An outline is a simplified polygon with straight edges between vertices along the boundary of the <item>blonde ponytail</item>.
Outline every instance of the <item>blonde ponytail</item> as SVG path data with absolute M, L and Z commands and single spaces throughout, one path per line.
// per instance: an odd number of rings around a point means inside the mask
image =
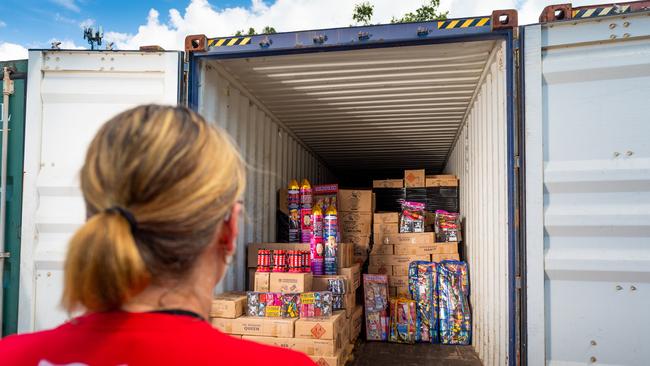
M 65 265 L 65 283 L 70 284 L 74 282 L 74 286 L 66 286 L 63 295 L 63 306 L 72 312 L 79 304 L 89 311 L 101 311 L 117 309 L 132 296 L 146 287 L 150 277 L 131 232 L 129 222 L 117 212 L 101 212 L 91 217 L 76 233 L 71 240 Z
M 104 124 L 89 146 L 85 162 L 80 174 L 82 190 L 88 213 L 88 220 L 77 232 L 71 240 L 65 264 L 65 282 L 62 303 L 69 312 L 82 308 L 88 311 L 100 311 L 117 309 L 149 284 L 157 284 L 176 280 L 187 273 L 204 250 L 212 241 L 222 222 L 242 195 L 245 188 L 245 164 L 232 140 L 225 131 L 211 126 L 199 115 L 184 107 L 146 105 L 123 112 Z

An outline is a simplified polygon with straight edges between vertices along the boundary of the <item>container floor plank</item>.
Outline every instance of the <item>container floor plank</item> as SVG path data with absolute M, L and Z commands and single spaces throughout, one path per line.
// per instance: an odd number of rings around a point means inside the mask
M 446 346 L 434 344 L 422 344 L 410 345 L 379 342 L 372 342 L 358 341 L 354 349 L 353 356 L 346 366 L 393 366 L 397 365 L 404 366 L 436 365 L 463 366 L 482 366 L 481 362 L 471 346 Z

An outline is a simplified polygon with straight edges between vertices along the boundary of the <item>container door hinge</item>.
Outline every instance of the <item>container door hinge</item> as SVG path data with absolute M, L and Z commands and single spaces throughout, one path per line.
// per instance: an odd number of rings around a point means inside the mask
M 521 289 L 521 276 L 516 276 L 515 279 L 515 288 L 517 289 Z
M 515 156 L 514 160 L 514 164 L 515 168 L 520 168 L 521 166 L 521 160 L 519 155 L 518 155 L 516 156 Z
M 3 252 L 1 253 L 0 254 L 0 259 L 10 258 L 10 252 Z

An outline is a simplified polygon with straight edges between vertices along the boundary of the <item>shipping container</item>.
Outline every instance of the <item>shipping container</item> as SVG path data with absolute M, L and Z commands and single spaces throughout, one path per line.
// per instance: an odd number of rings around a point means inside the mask
M 645 311 L 650 303 L 650 139 L 650 12 L 642 2 L 577 8 L 565 5 L 545 9 L 539 24 L 518 27 L 515 11 L 496 11 L 489 16 L 426 22 L 342 28 L 237 37 L 188 36 L 185 52 L 155 52 L 31 50 L 29 56 L 18 330 L 23 332 L 52 327 L 68 317 L 57 305 L 62 289 L 62 263 L 69 237 L 86 219 L 77 176 L 90 137 L 107 118 L 131 106 L 148 102 L 175 104 L 182 101 L 233 135 L 250 165 L 245 204 L 248 219 L 243 223 L 236 259 L 216 291 L 246 288 L 246 243 L 275 240 L 276 192 L 292 178 L 308 178 L 313 183 L 338 182 L 342 185 L 370 187 L 373 178 L 398 177 L 403 169 L 418 168 L 458 175 L 466 258 L 469 263 L 473 322 L 472 346 L 485 365 L 542 364 L 645 364 L 650 355 L 643 338 L 650 321 Z

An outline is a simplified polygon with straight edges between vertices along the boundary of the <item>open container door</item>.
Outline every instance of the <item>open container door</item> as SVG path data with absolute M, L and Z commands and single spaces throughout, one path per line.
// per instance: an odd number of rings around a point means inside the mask
M 176 52 L 35 50 L 29 52 L 29 63 L 25 146 L 23 210 L 18 331 L 25 332 L 49 328 L 65 321 L 68 316 L 59 306 L 63 282 L 63 262 L 69 238 L 85 220 L 85 209 L 79 186 L 78 175 L 84 159 L 87 147 L 99 127 L 112 116 L 134 106 L 145 103 L 176 104 L 180 101 L 180 78 L 182 53 Z
M 646 2 L 571 9 L 570 4 L 547 8 L 540 19 L 544 23 L 524 27 L 526 184 L 527 349 L 529 365 L 590 364 L 646 365 L 650 355 L 647 338 L 650 321 L 647 312 L 650 301 L 650 104 L 650 17 Z M 564 21 L 554 21 L 556 16 L 565 17 Z

